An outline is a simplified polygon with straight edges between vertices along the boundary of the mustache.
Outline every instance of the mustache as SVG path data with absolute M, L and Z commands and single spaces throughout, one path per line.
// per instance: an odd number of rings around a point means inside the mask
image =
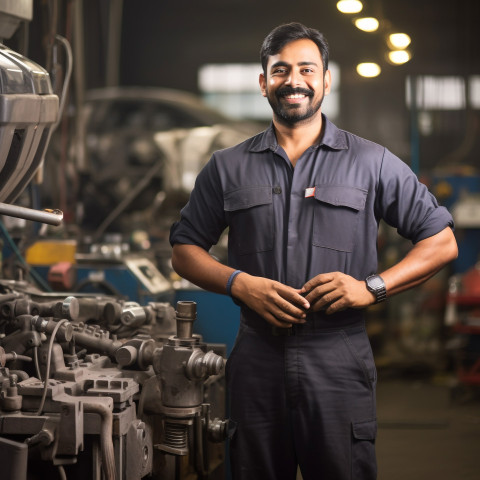
M 300 94 L 302 94 L 310 97 L 314 95 L 314 91 L 309 89 L 301 88 L 295 88 L 287 86 L 286 86 L 277 90 L 276 95 L 277 97 L 281 97 L 289 95 Z

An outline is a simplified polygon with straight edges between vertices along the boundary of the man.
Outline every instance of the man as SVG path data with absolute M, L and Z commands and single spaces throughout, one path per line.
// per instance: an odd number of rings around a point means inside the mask
M 457 256 L 452 219 L 402 161 L 380 146 L 338 129 L 321 113 L 322 98 L 330 92 L 331 78 L 328 68 L 328 46 L 321 33 L 297 23 L 278 26 L 266 37 L 261 50 L 263 72 L 260 76 L 260 89 L 273 109 L 273 122 L 269 129 L 235 147 L 216 152 L 200 174 L 179 222 L 172 227 L 173 267 L 182 276 L 205 289 L 231 295 L 241 306 L 241 323 L 235 346 L 227 363 L 227 380 L 231 401 L 231 418 L 237 427 L 230 441 L 233 479 L 294 479 L 299 464 L 304 480 L 376 479 L 374 443 L 376 434 L 375 386 L 376 372 L 364 323 L 364 308 L 424 281 Z M 399 263 L 378 275 L 376 239 L 380 218 L 397 228 L 399 233 L 413 242 L 412 250 Z M 222 265 L 207 253 L 225 228 L 229 227 L 229 266 Z

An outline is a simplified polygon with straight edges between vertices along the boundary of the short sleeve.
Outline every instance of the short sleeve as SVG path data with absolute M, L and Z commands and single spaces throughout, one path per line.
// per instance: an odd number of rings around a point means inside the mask
M 420 182 L 415 174 L 404 162 L 387 150 L 385 150 L 379 177 L 379 183 L 376 201 L 377 216 L 384 219 L 387 224 L 396 228 L 399 234 L 415 243 L 438 233 L 448 226 L 454 228 L 453 218 L 445 207 L 440 206 L 435 198 L 424 184 Z

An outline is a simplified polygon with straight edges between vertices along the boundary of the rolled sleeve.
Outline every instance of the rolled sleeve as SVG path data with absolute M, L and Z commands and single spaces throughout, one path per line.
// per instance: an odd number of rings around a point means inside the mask
M 377 199 L 377 208 L 380 216 L 390 225 L 396 228 L 400 235 L 411 240 L 414 244 L 426 238 L 433 236 L 448 226 L 454 228 L 453 219 L 447 209 L 439 205 L 436 199 L 420 181 L 407 165 L 387 150 L 385 150 L 380 175 Z
M 439 206 L 432 211 L 428 218 L 426 218 L 421 227 L 417 230 L 416 235 L 412 240 L 413 243 L 416 243 L 424 239 L 432 236 L 438 233 L 443 230 L 447 227 L 454 229 L 454 224 L 453 219 L 451 215 L 445 207 Z
M 226 226 L 223 201 L 223 192 L 215 161 L 215 155 L 211 159 L 198 175 L 188 203 L 181 211 L 181 216 L 180 220 L 172 225 L 170 233 L 170 244 L 188 244 L 200 246 L 207 251 L 216 243 Z

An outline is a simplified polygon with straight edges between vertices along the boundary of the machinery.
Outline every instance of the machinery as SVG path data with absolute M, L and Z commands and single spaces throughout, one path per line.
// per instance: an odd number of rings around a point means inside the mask
M 224 478 L 224 440 L 229 429 L 225 414 L 225 385 L 223 371 L 226 353 L 224 344 L 207 345 L 193 330 L 197 304 L 187 300 L 177 302 L 175 309 L 170 303 L 151 299 L 143 304 L 108 293 L 47 292 L 22 279 L 0 278 L 0 466 L 2 479 L 17 480 L 48 478 L 108 480 Z M 59 114 L 59 100 L 52 92 L 48 71 L 0 43 L 0 202 L 0 214 L 57 225 L 62 221 L 62 211 L 38 211 L 12 205 L 33 177 L 41 170 L 45 153 Z M 9 38 L 20 23 L 31 20 L 33 0 L 0 1 L 0 39 Z M 148 277 L 145 265 L 137 262 L 134 267 Z
M 197 308 L 194 302 L 178 302 L 176 312 L 169 303 L 150 303 L 144 306 L 107 297 L 73 296 L 61 297 L 40 292 L 26 282 L 0 281 L 0 327 L 3 337 L 0 341 L 0 464 L 8 479 L 42 478 L 55 466 L 68 478 L 116 479 L 222 478 L 223 446 L 211 443 L 225 440 L 228 422 L 220 419 L 224 414 L 224 346 L 209 347 L 192 332 Z

